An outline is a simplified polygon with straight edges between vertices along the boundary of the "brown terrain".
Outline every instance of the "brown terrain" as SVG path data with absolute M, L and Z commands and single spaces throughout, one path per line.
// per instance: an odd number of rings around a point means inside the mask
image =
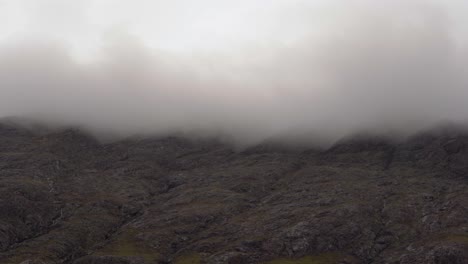
M 383 139 L 359 137 L 341 141 L 328 149 L 293 150 L 270 143 L 239 150 L 213 140 L 190 140 L 176 137 L 156 138 L 133 138 L 104 144 L 77 129 L 38 133 L 4 122 L 0 127 L 0 264 L 50 264 L 63 263 L 78 264 L 209 263 L 320 264 L 344 263 L 459 264 L 468 263 L 468 134 L 460 130 L 438 130 L 419 134 L 397 143 Z

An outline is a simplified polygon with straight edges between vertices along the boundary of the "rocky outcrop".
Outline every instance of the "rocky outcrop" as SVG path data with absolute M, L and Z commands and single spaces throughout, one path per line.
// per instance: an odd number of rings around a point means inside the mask
M 243 150 L 236 150 L 220 142 L 182 139 L 177 137 L 130 139 L 109 143 L 102 143 L 77 129 L 39 133 L 4 123 L 0 128 L 0 263 L 68 263 L 83 264 L 106 263 L 138 264 L 153 263 L 410 263 L 468 263 L 468 136 L 464 133 L 422 133 L 400 143 L 379 138 L 354 138 L 341 141 L 328 149 L 292 149 L 279 144 L 270 143 Z

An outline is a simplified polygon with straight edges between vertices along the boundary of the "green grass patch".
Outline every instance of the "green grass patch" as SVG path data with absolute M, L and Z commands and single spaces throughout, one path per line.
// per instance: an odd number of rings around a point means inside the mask
M 457 243 L 468 244 L 468 235 L 456 234 L 450 234 L 452 235 L 448 235 L 443 238 L 443 241 L 452 242 Z
M 200 264 L 201 262 L 201 258 L 199 254 L 194 253 L 194 254 L 187 255 L 181 256 L 177 258 L 176 259 L 174 263 L 177 264 Z
M 160 254 L 154 251 L 154 249 L 140 243 L 136 238 L 137 232 L 132 229 L 128 229 L 123 232 L 117 236 L 114 240 L 102 248 L 95 252 L 95 255 L 101 256 L 108 255 L 123 257 L 141 257 L 145 259 L 146 262 L 155 261 L 160 258 Z
M 283 258 L 270 261 L 265 263 L 266 264 L 337 264 L 341 258 L 340 259 L 340 255 L 331 253 L 325 253 L 327 254 L 322 254 L 314 256 L 307 256 L 302 258 L 294 259 Z

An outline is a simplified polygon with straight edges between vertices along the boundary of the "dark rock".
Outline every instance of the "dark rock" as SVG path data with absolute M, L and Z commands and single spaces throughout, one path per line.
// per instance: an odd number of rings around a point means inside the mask
M 297 259 L 317 263 L 467 263 L 468 227 L 468 147 L 466 133 L 441 132 L 420 134 L 402 142 L 395 142 L 384 139 L 360 137 L 342 140 L 328 150 L 298 151 L 271 142 L 239 151 L 217 141 L 184 139 L 175 137 L 143 139 L 139 138 L 103 143 L 77 129 L 36 133 L 13 125 L 0 125 L 0 263 L 12 264 L 23 263 L 72 264 L 115 263 L 130 264 L 153 263 L 267 263 L 271 260 Z

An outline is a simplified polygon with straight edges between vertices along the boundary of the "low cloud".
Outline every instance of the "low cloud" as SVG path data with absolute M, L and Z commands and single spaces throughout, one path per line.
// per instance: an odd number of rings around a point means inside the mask
M 412 4 L 390 4 L 385 8 L 368 2 L 357 5 L 344 4 L 339 14 L 323 22 L 321 34 L 306 34 L 287 44 L 277 41 L 246 46 L 230 52 L 194 53 L 189 56 L 149 48 L 132 33 L 118 32 L 113 34 L 90 62 L 84 63 L 77 61 L 67 44 L 35 37 L 30 39 L 5 43 L 0 47 L 0 116 L 22 116 L 53 125 L 68 125 L 81 126 L 94 132 L 125 136 L 140 134 L 165 135 L 175 133 L 193 134 L 199 136 L 220 136 L 245 145 L 273 138 L 288 140 L 299 138 L 308 142 L 327 144 L 350 134 L 361 132 L 406 135 L 444 121 L 465 123 L 468 118 L 468 52 L 465 48 L 449 11 L 442 6 L 415 1 L 407 1 Z M 306 10 L 288 10 L 288 16 L 307 15 Z

